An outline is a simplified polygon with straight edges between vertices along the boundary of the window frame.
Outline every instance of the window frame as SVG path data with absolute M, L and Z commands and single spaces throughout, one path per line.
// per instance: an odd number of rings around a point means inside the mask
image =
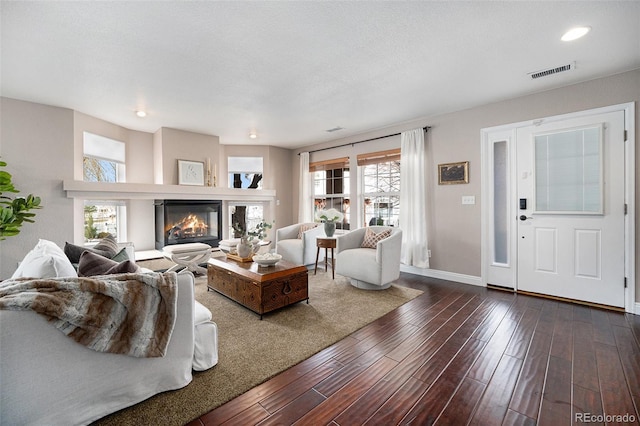
M 360 192 L 359 197 L 361 207 L 360 211 L 363 222 L 362 226 L 379 225 L 378 221 L 372 223 L 373 219 L 379 217 L 383 219 L 383 224 L 387 226 L 398 226 L 400 214 L 401 174 L 401 166 L 400 164 L 401 152 L 400 148 L 397 149 L 373 152 L 357 155 L 358 167 L 358 175 Z M 397 199 L 397 203 L 392 204 L 392 207 L 386 207 L 388 213 L 383 216 L 380 215 L 380 209 L 376 209 L 374 201 L 373 211 L 373 215 L 369 218 L 371 214 L 368 210 L 371 203 L 367 203 L 367 200 L 371 201 L 376 199 L 386 199 Z M 389 176 L 389 188 L 392 189 L 394 184 L 398 189 L 396 190 L 381 190 L 379 182 L 381 180 L 380 171 L 381 164 L 388 164 Z M 367 169 L 376 166 L 375 176 L 377 191 L 367 191 Z M 397 171 L 396 176 L 391 179 L 394 167 Z M 395 167 L 390 163 L 398 163 Z
M 314 218 L 315 220 L 317 211 L 333 208 L 341 212 L 344 216 L 342 221 L 336 223 L 336 229 L 351 229 L 352 217 L 350 210 L 350 184 L 352 177 L 348 157 L 339 158 L 314 162 L 309 164 L 309 171 L 311 175 L 312 185 L 312 193 Z M 321 194 L 316 192 L 318 182 L 324 182 L 322 186 L 324 189 Z M 336 185 L 336 181 L 340 182 L 341 192 L 335 192 Z M 341 176 L 335 176 L 337 170 L 340 170 Z M 327 190 L 331 187 L 331 193 Z M 323 172 L 325 174 L 320 177 Z
M 84 131 L 83 134 L 83 181 L 94 182 L 117 183 L 126 182 L 126 146 L 125 142 Z M 91 245 L 96 243 L 98 239 L 89 239 L 87 236 L 87 225 L 88 227 L 86 208 L 89 205 L 100 207 L 115 207 L 115 229 L 114 236 L 118 242 L 125 242 L 127 239 L 127 200 L 103 200 L 85 199 L 83 203 L 83 237 L 85 245 Z M 112 167 L 114 172 L 113 180 L 87 179 L 86 164 L 84 164 L 89 160 L 106 163 Z
M 263 189 L 264 173 L 264 157 L 260 156 L 227 156 L 227 168 L 228 188 L 244 189 Z M 255 175 L 261 175 L 256 188 L 251 188 L 248 186 L 253 180 Z M 240 188 L 234 187 L 235 175 L 241 175 L 240 179 L 242 183 Z M 248 180 L 247 186 L 243 186 L 246 180 Z M 237 163 L 237 166 L 233 163 Z

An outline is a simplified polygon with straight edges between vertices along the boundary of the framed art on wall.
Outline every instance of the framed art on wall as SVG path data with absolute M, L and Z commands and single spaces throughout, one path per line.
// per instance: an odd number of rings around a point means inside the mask
M 460 184 L 469 183 L 469 161 L 465 161 L 461 162 L 442 164 L 438 164 L 438 182 L 440 185 L 447 184 Z
M 193 161 L 183 160 L 178 160 L 178 185 L 185 185 L 204 186 L 204 162 Z

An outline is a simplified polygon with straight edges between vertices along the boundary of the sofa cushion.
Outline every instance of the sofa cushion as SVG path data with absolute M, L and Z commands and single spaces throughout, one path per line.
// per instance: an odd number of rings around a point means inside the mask
M 352 278 L 373 284 L 380 284 L 380 271 L 381 265 L 376 262 L 376 251 L 369 248 L 356 248 L 342 251 L 338 255 L 336 261 L 336 273 L 347 277 Z
M 383 231 L 379 233 L 375 233 L 371 228 L 366 228 L 365 235 L 363 241 L 361 245 L 362 248 L 369 248 L 376 249 L 377 243 L 382 240 L 389 237 L 391 234 L 391 230 L 389 229 Z
M 78 267 L 78 276 L 83 277 L 87 277 L 99 275 L 105 275 L 112 274 L 137 272 L 139 268 L 132 262 L 128 260 L 121 262 L 117 262 L 90 251 L 84 251 L 80 257 Z
M 277 253 L 283 256 L 283 260 L 299 265 L 303 264 L 303 241 L 300 239 L 289 239 L 285 240 L 282 240 L 277 243 Z
M 194 324 L 197 325 L 206 322 L 211 321 L 212 317 L 211 311 L 203 305 L 197 301 L 195 301 L 194 312 Z
M 40 239 L 36 246 L 25 256 L 11 278 L 13 279 L 22 277 L 41 278 L 76 277 L 77 274 L 71 263 L 62 250 L 53 242 L 46 240 Z
M 113 236 L 110 235 L 100 240 L 94 247 L 88 247 L 80 246 L 67 242 L 65 243 L 64 252 L 72 263 L 78 263 L 81 256 L 84 251 L 90 251 L 94 253 L 99 254 L 109 259 L 115 256 L 119 250 L 116 240 Z

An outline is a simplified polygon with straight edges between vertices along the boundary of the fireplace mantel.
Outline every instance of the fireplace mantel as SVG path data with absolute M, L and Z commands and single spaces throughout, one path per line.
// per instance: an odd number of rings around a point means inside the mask
M 261 201 L 275 201 L 276 190 L 241 189 L 199 186 L 122 183 L 87 182 L 74 180 L 63 180 L 63 190 L 66 191 L 67 198 L 94 199 L 176 199 L 197 200 L 212 199 L 232 201 L 242 200 Z

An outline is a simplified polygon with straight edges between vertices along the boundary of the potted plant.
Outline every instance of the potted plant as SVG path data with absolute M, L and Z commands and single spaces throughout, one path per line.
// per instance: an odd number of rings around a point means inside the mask
M 255 239 L 259 242 L 263 241 L 267 236 L 269 229 L 272 229 L 274 223 L 268 223 L 264 220 L 256 225 L 254 229 L 247 232 L 248 237 L 250 242 Z
M 331 237 L 334 235 L 337 221 L 343 221 L 344 215 L 340 212 L 334 208 L 326 210 L 319 210 L 316 214 L 316 219 L 317 219 L 324 223 L 324 230 L 327 237 Z
M 242 227 L 239 223 L 235 223 L 233 226 L 235 233 L 240 236 L 240 242 L 237 247 L 238 255 L 243 258 L 249 257 L 252 253 L 257 251 L 259 242 L 266 238 L 269 229 L 271 229 L 273 225 L 264 221 L 260 221 L 252 230 L 248 230 Z
M 13 193 L 19 193 L 12 183 L 12 175 L 4 170 L 0 170 L 0 240 L 4 240 L 7 237 L 19 234 L 23 222 L 34 223 L 33 217 L 36 213 L 30 213 L 31 210 L 40 208 L 41 198 L 30 194 L 26 197 L 17 197 L 13 199 L 3 194 L 6 192 Z M 0 167 L 6 167 L 6 163 L 0 160 Z

